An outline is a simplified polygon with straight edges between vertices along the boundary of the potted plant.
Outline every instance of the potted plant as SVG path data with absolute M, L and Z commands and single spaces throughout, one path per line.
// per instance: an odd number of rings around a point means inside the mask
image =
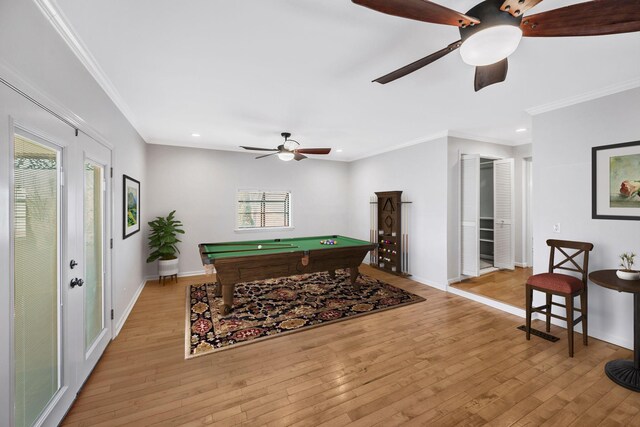
M 157 216 L 153 221 L 148 222 L 151 229 L 149 237 L 149 245 L 151 252 L 147 260 L 148 263 L 158 260 L 159 269 L 158 273 L 160 277 L 169 276 L 177 276 L 178 271 L 178 256 L 179 250 L 176 245 L 180 241 L 177 237 L 178 234 L 184 234 L 182 222 L 174 218 L 175 210 L 166 217 Z
M 616 271 L 616 275 L 621 279 L 628 280 L 638 280 L 640 277 L 640 272 L 632 269 L 634 263 L 635 253 L 631 252 L 632 253 L 624 253 L 619 256 L 621 262 L 619 266 L 623 268 Z

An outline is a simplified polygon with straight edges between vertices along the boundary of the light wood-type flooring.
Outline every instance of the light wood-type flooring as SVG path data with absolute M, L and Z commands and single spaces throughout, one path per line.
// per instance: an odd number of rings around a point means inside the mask
M 552 326 L 552 333 L 562 338 L 556 344 L 534 337 L 526 342 L 524 333 L 515 329 L 524 320 L 455 295 L 363 266 L 366 273 L 425 297 L 427 301 L 191 359 L 184 360 L 185 286 L 202 278 L 180 279 L 179 284 L 148 283 L 118 337 L 109 346 L 63 423 L 67 426 L 164 425 L 259 425 L 332 426 L 413 425 L 446 426 L 470 425 L 521 426 L 601 426 L 640 425 L 640 395 L 612 383 L 602 371 L 606 360 L 632 357 L 631 351 L 592 338 L 585 349 L 580 336 L 576 336 L 575 358 L 568 358 L 565 330 Z
M 531 268 L 521 268 L 517 267 L 514 271 L 508 270 L 499 270 L 474 278 L 467 279 L 451 285 L 453 287 L 487 297 L 519 308 L 525 309 L 525 284 L 528 277 L 533 274 Z

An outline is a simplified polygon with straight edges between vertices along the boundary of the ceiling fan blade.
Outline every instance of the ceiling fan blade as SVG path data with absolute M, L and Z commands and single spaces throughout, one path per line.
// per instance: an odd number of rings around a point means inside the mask
M 270 156 L 277 154 L 279 153 L 277 152 L 272 153 L 268 154 L 255 157 L 255 159 L 258 159 Z
M 307 158 L 307 156 L 305 156 L 297 152 L 296 152 L 294 156 L 294 160 L 299 161 Z
M 479 20 L 427 0 L 351 0 L 356 4 L 387 14 L 400 17 L 431 23 L 459 26 L 467 26 L 471 24 L 480 24 Z
M 474 86 L 476 92 L 490 85 L 504 81 L 506 79 L 508 68 L 508 63 L 507 58 L 503 59 L 503 60 L 493 64 L 485 66 L 476 66 Z
M 427 56 L 412 63 L 374 80 L 372 81 L 384 84 L 386 84 L 420 69 L 429 64 L 441 58 L 460 47 L 462 43 L 459 40 L 438 51 Z
M 247 150 L 264 151 L 279 151 L 276 149 L 269 149 L 256 147 L 240 146 L 240 147 L 245 149 Z
M 543 0 L 505 0 L 500 9 L 501 10 L 510 13 L 512 16 L 517 17 L 521 16 L 527 11 L 535 6 Z
M 300 148 L 302 149 L 298 149 L 294 150 L 295 153 L 306 154 L 329 154 L 331 150 L 331 148 Z
M 604 35 L 640 31 L 640 0 L 596 0 L 576 4 L 524 17 L 521 26 L 524 36 L 531 37 L 555 37 Z

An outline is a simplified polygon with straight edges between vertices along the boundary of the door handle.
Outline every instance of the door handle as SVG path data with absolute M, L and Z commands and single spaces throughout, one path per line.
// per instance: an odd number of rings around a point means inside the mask
M 71 280 L 70 284 L 71 288 L 74 288 L 75 286 L 82 287 L 84 283 L 84 282 L 81 278 L 75 278 Z

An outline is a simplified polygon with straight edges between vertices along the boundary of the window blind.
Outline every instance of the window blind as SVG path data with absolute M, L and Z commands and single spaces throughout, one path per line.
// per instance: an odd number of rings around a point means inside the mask
M 272 191 L 238 190 L 237 195 L 236 218 L 236 228 L 241 229 L 268 228 L 279 227 L 289 227 L 291 224 L 291 212 L 290 207 L 291 193 L 284 191 Z

